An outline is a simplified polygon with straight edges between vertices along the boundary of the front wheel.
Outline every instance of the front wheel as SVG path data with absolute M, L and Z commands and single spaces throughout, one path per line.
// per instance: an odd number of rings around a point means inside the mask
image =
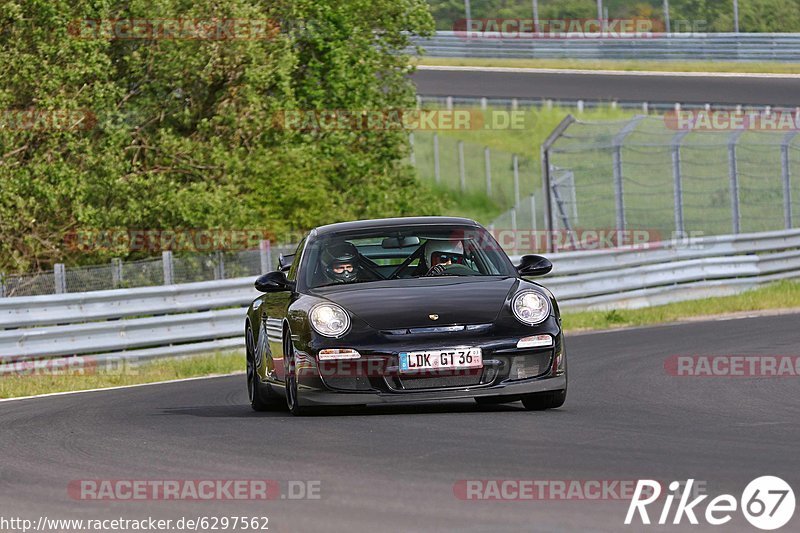
M 308 408 L 301 407 L 299 404 L 298 387 L 296 361 L 294 353 L 293 344 L 290 337 L 284 341 L 286 346 L 284 355 L 285 367 L 285 388 L 287 408 L 290 413 L 295 416 L 301 416 L 308 413 Z
M 258 374 L 255 350 L 255 345 L 252 330 L 248 324 L 246 331 L 246 371 L 248 396 L 252 409 L 256 411 L 267 411 L 274 407 L 274 402 L 265 396 Z
M 523 406 L 528 410 L 543 410 L 561 407 L 564 403 L 566 399 L 566 389 L 558 391 L 552 391 L 530 394 L 522 397 Z

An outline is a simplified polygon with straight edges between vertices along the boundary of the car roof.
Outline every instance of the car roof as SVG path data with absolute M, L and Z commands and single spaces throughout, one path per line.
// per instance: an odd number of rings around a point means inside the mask
M 383 228 L 389 228 L 401 226 L 426 225 L 447 226 L 458 226 L 481 227 L 478 223 L 470 219 L 459 217 L 433 216 L 426 216 L 422 217 L 405 217 L 363 220 L 337 223 L 321 226 L 314 229 L 310 234 L 318 236 L 333 234 L 340 232 L 347 232 L 355 230 L 359 230 Z

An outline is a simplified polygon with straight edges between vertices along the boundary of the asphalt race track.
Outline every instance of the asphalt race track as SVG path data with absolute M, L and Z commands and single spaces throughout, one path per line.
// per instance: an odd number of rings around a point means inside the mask
M 0 495 L 4 516 L 63 518 L 128 517 L 269 516 L 269 531 L 413 531 L 428 530 L 495 531 L 606 531 L 689 530 L 689 526 L 666 528 L 622 527 L 628 503 L 617 501 L 465 501 L 454 497 L 453 484 L 462 479 L 621 480 L 650 478 L 667 481 L 691 478 L 705 481 L 707 493 L 740 495 L 748 481 L 767 474 L 782 476 L 796 491 L 800 484 L 800 407 L 798 378 L 690 378 L 667 375 L 664 359 L 675 354 L 799 355 L 800 349 L 800 314 L 693 323 L 568 337 L 570 388 L 567 404 L 560 410 L 535 413 L 524 411 L 520 405 L 480 407 L 471 402 L 356 410 L 342 416 L 291 417 L 284 412 L 257 414 L 246 405 L 245 377 L 238 376 L 0 403 Z M 227 501 L 136 501 L 96 502 L 71 499 L 66 488 L 71 480 L 84 479 L 253 479 L 320 481 L 321 497 L 315 500 Z M 755 531 L 738 512 L 725 527 L 695 526 L 692 531 Z M 800 531 L 800 512 L 784 530 Z
M 592 100 L 630 102 L 686 103 L 703 104 L 797 106 L 800 92 L 800 77 L 696 76 L 577 73 L 562 73 L 491 70 L 465 70 L 421 67 L 413 76 L 419 94 L 426 96 L 454 96 L 467 97 L 548 99 L 573 100 Z

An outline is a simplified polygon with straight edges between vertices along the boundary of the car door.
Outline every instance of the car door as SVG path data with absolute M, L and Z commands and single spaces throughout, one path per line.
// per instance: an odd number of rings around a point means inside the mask
M 264 338 L 268 340 L 268 351 L 270 355 L 267 362 L 267 380 L 280 383 L 284 383 L 284 359 L 283 336 L 283 325 L 290 305 L 298 297 L 294 291 L 285 291 L 264 294 L 261 317 L 262 322 L 261 329 Z M 305 244 L 305 239 L 303 239 L 296 250 L 292 263 L 286 277 L 291 281 L 296 281 L 303 248 Z

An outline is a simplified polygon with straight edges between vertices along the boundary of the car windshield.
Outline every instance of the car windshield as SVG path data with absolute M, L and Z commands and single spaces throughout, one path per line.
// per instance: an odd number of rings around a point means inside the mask
M 451 226 L 436 228 L 425 226 L 375 229 L 325 236 L 315 240 L 306 251 L 305 267 L 306 285 L 311 288 L 340 284 L 446 276 L 514 276 L 515 272 L 507 257 L 498 244 L 485 229 L 477 227 L 455 228 Z

